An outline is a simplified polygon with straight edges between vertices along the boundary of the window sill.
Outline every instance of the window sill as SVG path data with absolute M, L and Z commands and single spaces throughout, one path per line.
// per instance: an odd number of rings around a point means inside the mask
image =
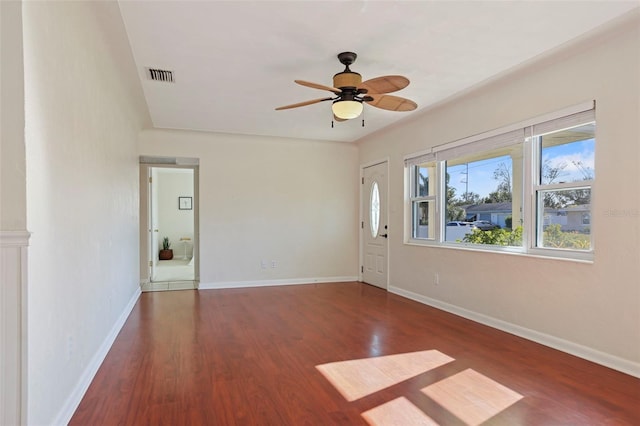
M 506 247 L 502 246 L 494 248 L 494 247 L 467 244 L 453 243 L 439 243 L 433 240 L 424 240 L 410 239 L 404 242 L 405 245 L 464 251 L 482 253 L 486 253 L 517 256 L 553 260 L 567 261 L 586 264 L 594 264 L 594 252 L 592 251 L 581 253 L 549 249 L 532 249 L 527 252 L 524 248 L 516 247 Z

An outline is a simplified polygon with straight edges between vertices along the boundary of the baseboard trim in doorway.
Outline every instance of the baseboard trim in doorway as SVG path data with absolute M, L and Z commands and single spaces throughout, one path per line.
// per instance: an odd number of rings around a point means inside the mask
M 573 342 L 527 328 L 466 309 L 390 285 L 388 291 L 407 298 L 488 326 L 535 342 L 621 372 L 640 378 L 640 364 Z
M 70 394 L 55 420 L 52 424 L 57 425 L 67 425 L 71 419 L 86 392 L 119 333 L 136 304 L 141 294 L 140 290 L 138 287 L 118 318 L 96 353 L 94 355 L 80 377 L 73 390 Z
M 358 281 L 358 276 L 340 276 L 336 277 L 327 277 L 305 278 L 284 279 L 274 280 L 235 281 L 204 283 L 200 283 L 199 290 L 216 289 L 236 288 L 255 287 L 280 286 L 285 285 L 296 285 L 305 284 L 324 283 L 349 282 Z

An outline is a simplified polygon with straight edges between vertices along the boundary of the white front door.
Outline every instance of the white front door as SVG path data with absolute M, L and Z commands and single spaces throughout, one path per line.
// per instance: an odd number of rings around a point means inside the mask
M 387 254 L 388 240 L 387 211 L 387 185 L 388 165 L 386 161 L 363 169 L 363 174 L 361 198 L 363 217 L 362 225 L 363 239 L 363 250 L 362 281 L 386 289 L 388 284 L 388 269 Z

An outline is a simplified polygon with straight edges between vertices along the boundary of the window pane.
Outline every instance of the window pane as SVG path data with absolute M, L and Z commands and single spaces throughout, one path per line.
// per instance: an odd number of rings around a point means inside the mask
M 377 182 L 374 181 L 372 185 L 370 199 L 370 229 L 372 237 L 375 238 L 377 237 L 379 229 L 380 207 L 379 190 Z
M 446 195 L 445 240 L 487 245 L 522 246 L 522 157 L 523 144 L 513 146 L 486 151 L 448 161 L 446 165 Z
M 580 250 L 589 250 L 591 246 L 590 226 L 591 208 L 590 202 L 591 196 L 591 191 L 589 187 L 567 190 L 559 190 L 539 191 L 538 197 L 539 209 L 542 225 L 542 234 L 538 236 L 538 247 Z
M 435 202 L 430 201 L 413 202 L 413 238 L 420 239 L 433 239 L 435 236 L 435 226 L 430 226 L 430 219 L 431 217 L 435 218 Z
M 416 193 L 414 196 L 420 197 L 424 197 L 435 194 L 435 189 L 430 185 L 434 185 L 433 178 L 435 175 L 435 164 L 423 164 L 415 167 L 415 183 Z
M 571 182 L 576 182 L 594 179 L 595 122 L 576 127 L 555 132 L 542 136 L 541 141 L 540 184 L 544 185 Z

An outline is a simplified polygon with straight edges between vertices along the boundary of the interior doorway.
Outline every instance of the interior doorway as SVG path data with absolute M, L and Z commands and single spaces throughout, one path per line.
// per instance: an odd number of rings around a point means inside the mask
M 199 281 L 198 264 L 198 201 L 197 197 L 198 169 L 197 164 L 180 164 L 174 159 L 156 159 L 150 163 L 142 163 L 140 169 L 141 184 L 140 211 L 141 225 L 141 291 L 156 291 L 196 289 Z

